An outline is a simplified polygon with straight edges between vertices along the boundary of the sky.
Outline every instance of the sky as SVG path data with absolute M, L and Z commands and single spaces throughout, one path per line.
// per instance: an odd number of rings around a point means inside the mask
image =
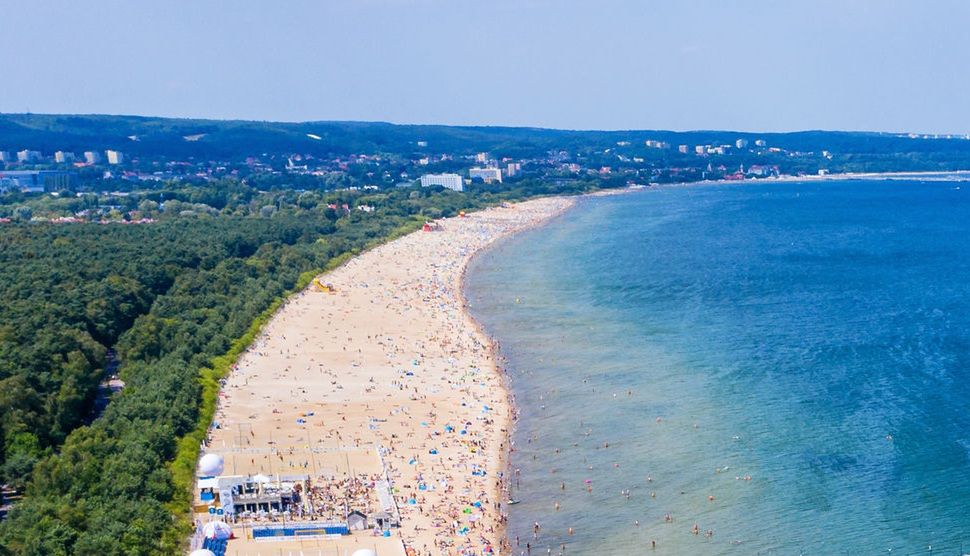
M 635 129 L 777 131 L 812 129 L 940 133 L 970 133 L 970 2 L 962 0 L 662 1 L 640 0 L 315 0 L 183 0 L 147 1 L 34 0 L 4 3 L 0 16 L 0 112 L 137 114 L 159 116 L 291 121 L 351 120 L 468 125 L 534 126 L 573 129 Z

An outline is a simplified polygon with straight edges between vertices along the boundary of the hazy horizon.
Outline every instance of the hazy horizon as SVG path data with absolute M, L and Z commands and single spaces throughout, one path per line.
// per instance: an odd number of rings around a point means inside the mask
M 0 47 L 7 53 L 0 113 L 125 114 L 163 117 L 293 122 L 316 121 L 361 121 L 424 125 L 459 125 L 613 131 L 636 130 L 776 132 L 816 130 L 943 134 L 970 133 L 970 108 L 961 97 L 970 80 L 961 70 L 970 39 L 959 27 L 970 19 L 970 4 L 951 0 L 929 3 L 880 1 L 785 3 L 762 0 L 733 5 L 704 0 L 680 4 L 611 0 L 593 4 L 539 0 L 483 2 L 425 0 L 295 1 L 282 8 L 255 2 L 222 3 L 177 1 L 160 6 L 122 2 L 53 0 L 5 7 Z
M 361 124 L 385 124 L 399 126 L 423 126 L 524 129 L 572 132 L 636 133 L 643 132 L 674 133 L 704 133 L 725 132 L 747 134 L 826 133 L 834 133 L 885 134 L 889 135 L 913 133 L 920 135 L 965 135 L 961 133 L 945 133 L 925 132 L 917 130 L 894 130 L 840 129 L 802 129 L 780 130 L 748 130 L 713 128 L 707 129 L 616 128 L 611 129 L 601 128 L 569 128 L 561 127 L 495 124 L 488 123 L 480 124 L 450 124 L 419 122 L 397 122 L 377 120 L 350 120 L 346 119 L 310 120 L 294 120 L 235 118 L 226 118 L 183 116 L 168 116 L 152 114 L 68 113 L 40 112 L 0 112 L 0 116 L 55 116 L 137 118 L 187 120 L 191 121 L 242 122 L 296 124 L 329 123 L 334 124 L 348 123 Z

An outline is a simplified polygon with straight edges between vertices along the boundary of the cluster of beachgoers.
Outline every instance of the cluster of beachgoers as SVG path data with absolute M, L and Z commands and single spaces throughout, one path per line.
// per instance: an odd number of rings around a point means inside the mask
M 348 552 L 362 548 L 381 554 L 460 555 L 510 553 L 504 527 L 507 498 L 505 465 L 513 416 L 504 377 L 497 366 L 493 345 L 465 310 L 461 286 L 466 266 L 475 253 L 500 238 L 538 224 L 567 209 L 575 201 L 562 198 L 544 198 L 447 219 L 366 252 L 316 280 L 313 286 L 287 300 L 223 383 L 217 415 L 203 452 L 219 457 L 219 467 L 201 470 L 195 509 L 201 530 L 208 522 L 224 520 L 237 529 L 224 553 L 242 555 L 297 547 L 312 555 L 315 547 Z M 301 529 L 301 523 L 318 521 L 320 529 Z M 262 544 L 269 536 L 275 540 L 272 547 Z M 340 485 L 354 490 L 342 495 Z

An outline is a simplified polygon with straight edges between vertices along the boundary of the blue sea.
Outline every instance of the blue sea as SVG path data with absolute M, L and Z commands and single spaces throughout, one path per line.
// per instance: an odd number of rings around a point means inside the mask
M 587 198 L 545 226 L 504 241 L 472 261 L 465 290 L 473 313 L 500 343 L 520 416 L 511 459 L 513 496 L 521 502 L 510 507 L 510 538 L 517 553 L 564 554 L 793 554 L 962 554 L 970 551 L 970 183 L 902 181 L 829 181 L 821 182 L 656 187 L 619 196 Z

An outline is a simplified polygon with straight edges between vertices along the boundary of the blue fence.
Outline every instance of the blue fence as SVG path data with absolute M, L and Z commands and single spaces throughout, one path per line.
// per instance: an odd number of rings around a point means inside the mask
M 323 524 L 309 523 L 294 523 L 285 525 L 265 526 L 253 527 L 252 532 L 254 539 L 267 539 L 277 537 L 295 537 L 318 536 L 343 535 L 349 535 L 350 532 L 347 524 L 334 523 Z
M 205 539 L 202 544 L 202 548 L 207 549 L 213 552 L 217 556 L 225 556 L 228 541 L 224 539 L 223 540 L 209 539 Z

